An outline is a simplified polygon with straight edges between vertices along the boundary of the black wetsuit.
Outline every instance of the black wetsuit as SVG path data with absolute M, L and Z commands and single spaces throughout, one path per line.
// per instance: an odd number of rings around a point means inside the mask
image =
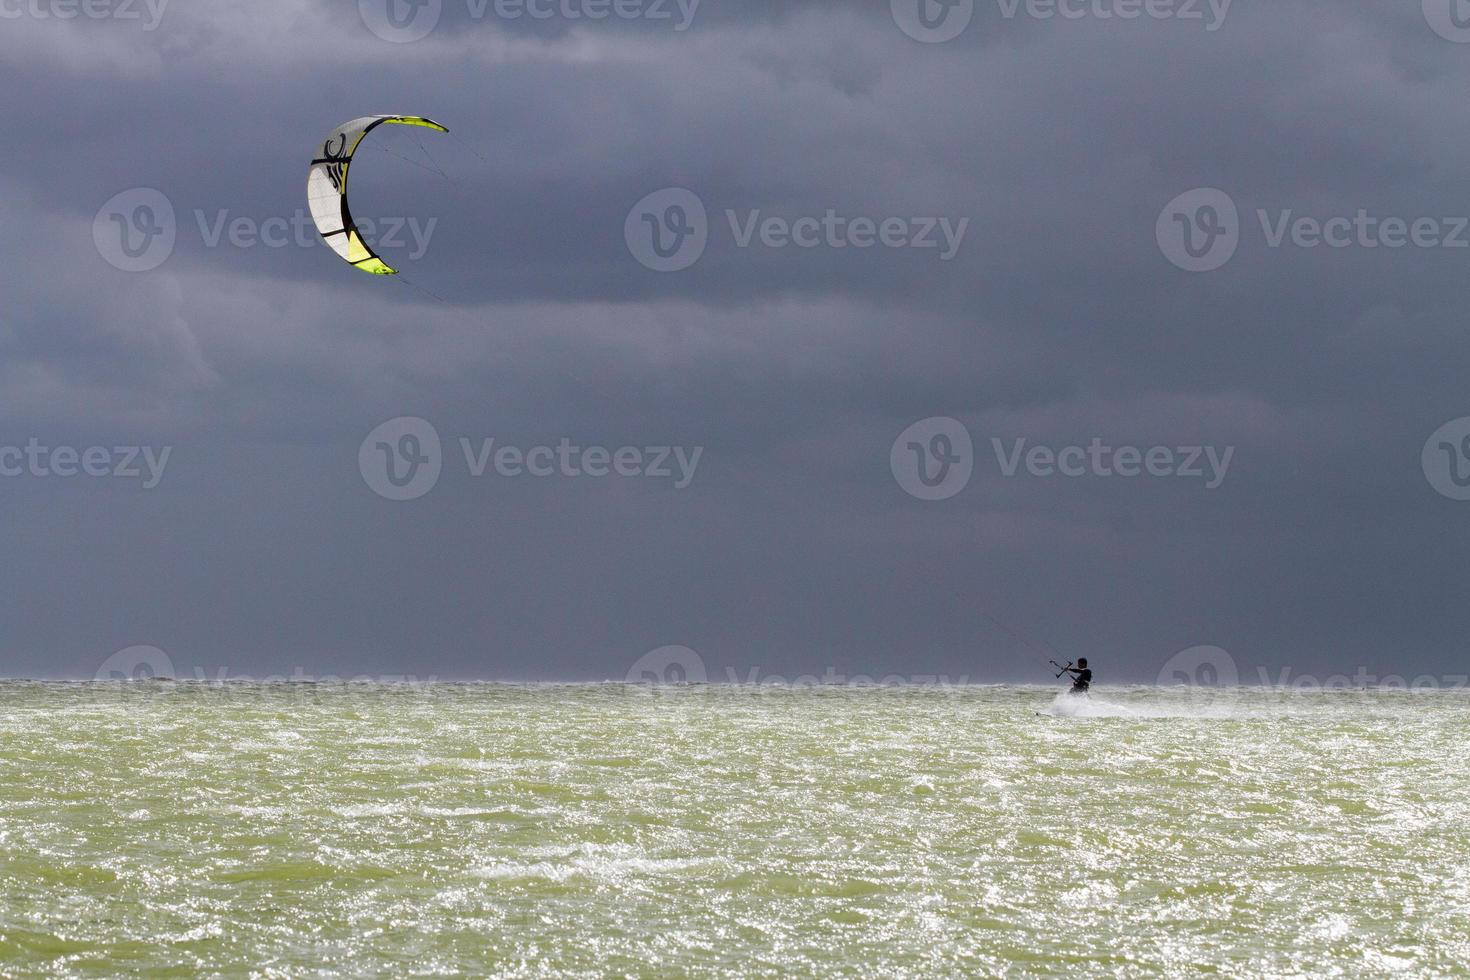
M 1092 671 L 1088 668 L 1083 668 L 1078 670 L 1074 670 L 1075 677 L 1073 686 L 1070 693 L 1074 695 L 1086 694 L 1089 690 L 1092 677 Z

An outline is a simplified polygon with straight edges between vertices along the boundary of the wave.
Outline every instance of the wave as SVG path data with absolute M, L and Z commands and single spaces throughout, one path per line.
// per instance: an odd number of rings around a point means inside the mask
M 1197 700 L 1181 701 L 1173 698 L 1156 696 L 1132 700 L 1127 704 L 1107 700 L 1092 694 L 1077 697 L 1064 692 L 1054 698 L 1052 703 L 1037 713 L 1060 718 L 1093 719 L 1208 719 L 1227 720 L 1251 717 L 1250 713 L 1231 703 L 1201 703 Z
M 1069 693 L 1061 693 L 1054 700 L 1042 713 L 1056 717 L 1069 718 L 1134 718 L 1139 716 L 1135 710 L 1127 706 L 1111 702 L 1089 695 L 1073 695 Z

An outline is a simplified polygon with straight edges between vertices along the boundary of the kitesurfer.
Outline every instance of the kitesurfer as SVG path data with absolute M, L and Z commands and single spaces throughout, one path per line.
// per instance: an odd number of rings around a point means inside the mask
M 1069 673 L 1074 676 L 1073 685 L 1068 694 L 1074 696 L 1082 696 L 1088 693 L 1092 679 L 1092 672 L 1088 667 L 1088 662 L 1086 658 L 1079 658 L 1075 667 L 1065 667 L 1063 673 Z

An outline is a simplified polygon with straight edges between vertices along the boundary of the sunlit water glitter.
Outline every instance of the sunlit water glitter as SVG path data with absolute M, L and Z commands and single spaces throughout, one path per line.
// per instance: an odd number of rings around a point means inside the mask
M 375 686 L 0 683 L 0 974 L 114 975 L 126 972 L 397 975 L 1110 976 L 1455 975 L 1470 965 L 1470 695 L 1099 690 L 1091 717 L 1052 717 L 1051 692 L 1024 688 L 786 690 L 493 685 Z

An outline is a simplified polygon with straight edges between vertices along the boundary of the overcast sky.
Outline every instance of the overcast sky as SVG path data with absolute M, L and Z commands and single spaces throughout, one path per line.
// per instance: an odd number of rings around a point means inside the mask
M 667 0 L 385 1 L 98 0 L 84 14 L 67 0 L 0 0 L 0 73 L 11 135 L 0 161 L 0 552 L 0 675 L 91 677 L 113 652 L 145 644 L 165 651 L 177 674 L 403 674 L 506 679 L 621 679 L 647 651 L 682 644 L 714 679 L 815 673 L 1044 681 L 1046 658 L 1090 656 L 1102 680 L 1154 680 L 1175 653 L 1208 643 L 1229 652 L 1240 673 L 1463 674 L 1470 618 L 1470 264 L 1470 11 L 1438 0 L 1196 0 L 1020 2 Z M 432 116 L 453 134 L 385 126 L 369 136 L 352 169 L 353 213 L 376 222 L 398 281 L 352 270 L 304 227 L 306 168 L 340 121 L 379 112 Z

